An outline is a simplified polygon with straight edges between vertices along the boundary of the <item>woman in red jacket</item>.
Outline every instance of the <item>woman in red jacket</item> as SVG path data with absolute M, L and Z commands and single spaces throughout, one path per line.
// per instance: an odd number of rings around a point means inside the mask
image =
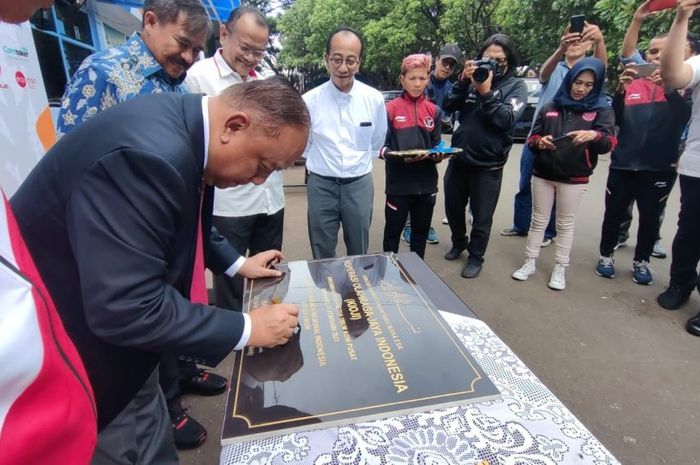
M 417 253 L 423 259 L 438 188 L 438 172 L 436 166 L 445 156 L 437 154 L 429 155 L 425 154 L 415 158 L 386 158 L 386 186 L 385 223 L 383 243 L 383 251 L 397 252 L 403 228 L 410 213 L 412 231 L 410 241 L 410 250 Z M 430 149 L 440 144 L 441 120 L 439 108 L 425 97 L 424 93 L 429 81 L 430 56 L 422 54 L 412 54 L 403 59 L 400 78 L 404 91 L 401 96 L 387 103 L 388 128 L 385 145 L 382 151 L 382 158 L 385 150 L 400 151 L 415 149 Z
M 555 290 L 563 290 L 565 286 L 565 270 L 568 265 L 573 238 L 576 214 L 588 186 L 589 177 L 597 164 L 598 155 L 609 152 L 617 144 L 614 135 L 614 112 L 602 94 L 605 75 L 605 65 L 596 58 L 585 58 L 577 63 L 567 74 L 553 101 L 543 107 L 533 127 L 532 133 L 527 142 L 535 155 L 532 183 L 533 203 L 532 218 L 525 251 L 526 259 L 522 267 L 513 273 L 513 279 L 524 281 L 536 272 L 536 262 L 555 198 L 556 202 L 556 223 L 558 233 L 556 243 L 555 264 L 548 286 Z

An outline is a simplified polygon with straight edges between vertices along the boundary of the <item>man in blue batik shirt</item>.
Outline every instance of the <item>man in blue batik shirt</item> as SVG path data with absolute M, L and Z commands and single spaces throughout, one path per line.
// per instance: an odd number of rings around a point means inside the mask
M 205 10 L 197 0 L 146 0 L 144 4 L 143 29 L 142 33 L 134 33 L 125 44 L 88 56 L 66 87 L 57 124 L 59 133 L 64 134 L 96 114 L 118 103 L 143 95 L 164 92 L 188 92 L 182 84 L 188 68 L 195 62 L 208 36 L 211 25 Z
M 143 28 L 141 33 L 136 33 L 123 45 L 99 52 L 86 58 L 67 86 L 63 97 L 57 125 L 59 134 L 66 134 L 78 125 L 113 105 L 144 95 L 165 92 L 189 92 L 183 82 L 187 71 L 195 62 L 210 32 L 211 24 L 207 13 L 199 0 L 145 0 L 143 8 Z M 223 392 L 228 384 L 225 378 L 199 368 L 194 363 L 179 361 L 173 356 L 163 356 L 160 365 L 160 384 L 166 399 L 173 429 L 175 443 L 178 448 L 191 448 L 199 446 L 206 438 L 206 429 L 186 413 L 181 404 L 181 393 L 191 393 L 213 395 Z

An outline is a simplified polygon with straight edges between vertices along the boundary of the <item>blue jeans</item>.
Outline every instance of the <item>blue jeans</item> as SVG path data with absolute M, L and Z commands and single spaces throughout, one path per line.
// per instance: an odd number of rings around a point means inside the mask
M 513 228 L 519 232 L 525 234 L 529 231 L 532 212 L 532 205 L 531 182 L 534 160 L 534 155 L 527 144 L 525 144 L 521 155 L 519 189 L 514 198 L 514 209 Z M 553 207 L 549 223 L 545 231 L 545 238 L 552 238 L 556 236 L 556 218 L 555 207 Z

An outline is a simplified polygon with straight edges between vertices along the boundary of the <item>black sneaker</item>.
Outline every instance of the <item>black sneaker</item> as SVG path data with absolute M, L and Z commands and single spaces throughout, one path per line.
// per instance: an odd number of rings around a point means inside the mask
M 475 278 L 479 275 L 482 268 L 482 261 L 472 259 L 468 259 L 468 260 L 461 273 L 462 278 L 472 279 Z
M 199 423 L 187 414 L 185 409 L 181 406 L 169 410 L 173 432 L 174 441 L 177 449 L 191 449 L 196 448 L 202 445 L 206 439 L 207 435 L 206 429 Z
M 200 368 L 197 376 L 180 380 L 180 389 L 183 394 L 195 394 L 205 396 L 213 396 L 223 393 L 226 389 L 228 384 L 226 378 Z
M 693 290 L 685 288 L 672 284 L 668 288 L 657 297 L 658 304 L 662 307 L 669 310 L 677 310 L 684 304 L 687 302 Z
M 444 258 L 449 261 L 452 261 L 457 259 L 465 249 L 465 247 L 458 247 L 454 246 L 445 254 Z

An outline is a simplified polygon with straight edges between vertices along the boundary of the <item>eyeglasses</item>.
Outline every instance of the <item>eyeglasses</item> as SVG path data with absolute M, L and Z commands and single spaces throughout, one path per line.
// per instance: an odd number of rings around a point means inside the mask
M 485 57 L 483 58 L 488 58 L 492 60 L 497 61 L 500 65 L 504 65 L 508 62 L 507 58 L 503 57 Z
M 344 62 L 348 68 L 352 68 L 360 64 L 360 60 L 354 57 L 347 57 L 345 60 L 341 57 L 335 56 L 328 59 L 335 67 L 340 67 Z
M 229 36 L 233 42 L 235 42 L 238 47 L 243 54 L 247 56 L 251 56 L 258 60 L 263 59 L 267 54 L 267 50 L 257 49 L 252 48 Z
M 440 61 L 443 67 L 450 69 L 456 67 L 456 63 L 454 60 L 448 59 L 442 59 Z

